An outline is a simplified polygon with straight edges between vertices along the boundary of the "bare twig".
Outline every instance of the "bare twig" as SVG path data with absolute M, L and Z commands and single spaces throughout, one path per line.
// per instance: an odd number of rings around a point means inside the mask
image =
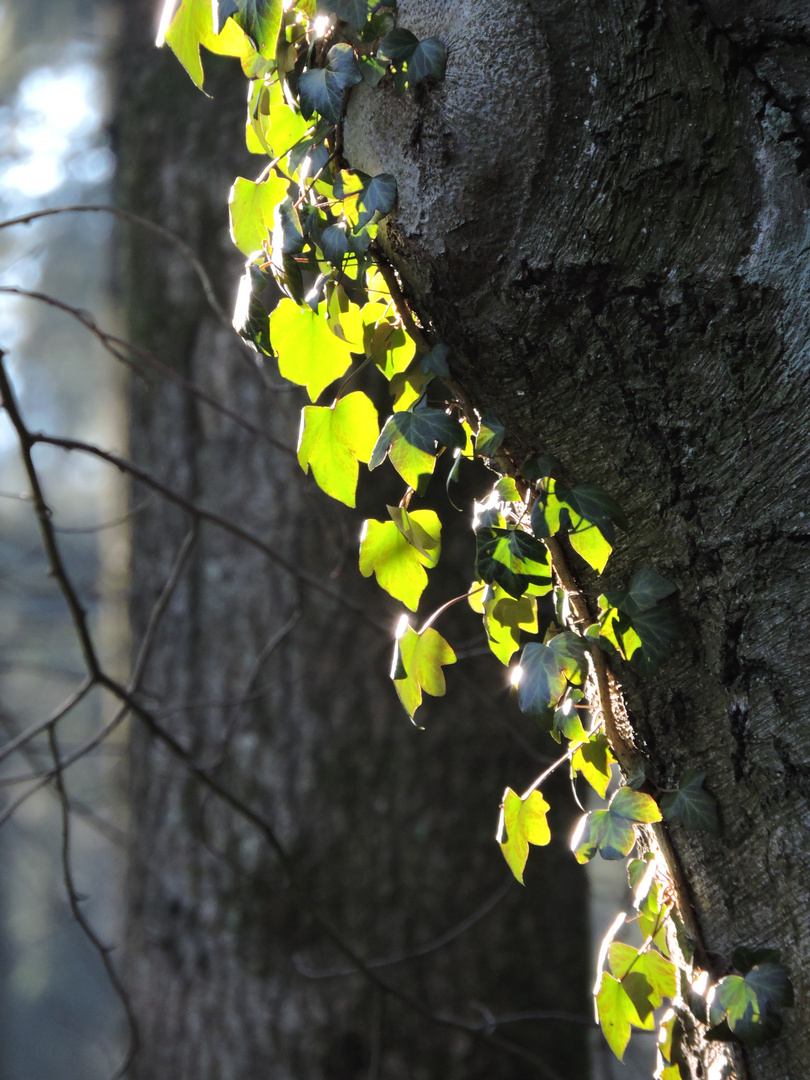
M 122 983 L 110 956 L 111 948 L 103 943 L 81 909 L 81 900 L 75 886 L 71 857 L 71 807 L 63 777 L 63 769 L 54 724 L 48 728 L 49 743 L 54 764 L 54 785 L 60 802 L 62 826 L 62 872 L 69 905 L 75 920 L 102 961 L 109 981 L 118 996 L 127 1018 L 129 1033 L 129 1040 L 124 1059 L 108 1080 L 118 1080 L 125 1075 L 136 1054 L 138 1046 L 138 1028 L 128 993 Z

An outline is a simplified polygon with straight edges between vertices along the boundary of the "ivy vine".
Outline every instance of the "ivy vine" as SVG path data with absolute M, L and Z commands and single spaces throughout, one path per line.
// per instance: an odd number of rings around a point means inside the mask
M 606 656 L 616 656 L 647 678 L 654 676 L 680 632 L 673 584 L 651 569 L 639 568 L 625 588 L 600 594 L 598 616 L 590 618 L 567 567 L 567 549 L 601 575 L 621 534 L 630 528 L 619 504 L 595 483 L 571 483 L 561 463 L 545 454 L 526 464 L 520 476 L 500 475 L 499 451 L 507 432 L 496 416 L 478 414 L 453 393 L 450 346 L 423 335 L 404 302 L 395 273 L 382 259 L 375 241 L 379 223 L 397 204 L 397 180 L 390 174 L 371 176 L 352 168 L 343 153 L 342 124 L 352 87 L 392 85 L 397 96 L 445 75 L 447 48 L 435 36 L 422 40 L 396 23 L 394 4 L 370 0 L 183 0 L 161 35 L 201 90 L 204 76 L 199 47 L 238 58 L 249 83 L 246 135 L 248 150 L 267 159 L 256 179 L 236 178 L 229 196 L 231 238 L 247 260 L 233 322 L 239 334 L 261 353 L 276 358 L 282 377 L 305 388 L 312 403 L 302 409 L 297 461 L 328 495 L 354 508 L 362 464 L 373 470 L 389 462 L 404 484 L 402 499 L 362 525 L 359 570 L 415 614 L 429 575 L 441 557 L 441 521 L 436 511 L 418 507 L 441 455 L 453 456 L 447 490 L 465 461 L 480 458 L 498 475 L 489 497 L 474 507 L 475 563 L 468 595 L 450 600 L 415 628 L 404 613 L 397 630 L 391 676 L 401 703 L 412 721 L 427 695 L 442 696 L 446 689 L 443 668 L 457 661 L 452 646 L 433 625 L 451 604 L 463 599 L 481 616 L 489 648 L 508 667 L 520 705 L 566 752 L 521 795 L 506 787 L 496 838 L 513 874 L 521 883 L 530 848 L 550 843 L 547 802 L 539 787 L 556 767 L 566 766 L 606 801 L 614 763 L 620 763 L 625 779 L 602 808 L 584 814 L 571 844 L 577 861 L 627 859 L 644 829 L 653 829 L 659 846 L 668 846 L 661 820 L 717 832 L 717 805 L 703 786 L 705 774 L 688 768 L 672 791 L 656 790 L 622 738 L 612 714 Z M 595 995 L 598 1019 L 612 1051 L 622 1059 L 633 1029 L 654 1030 L 656 1009 L 671 1002 L 659 1025 L 657 1079 L 687 1080 L 682 1044 L 686 1008 L 708 1028 L 708 1037 L 758 1045 L 780 1031 L 781 1009 L 794 1003 L 791 983 L 776 951 L 737 949 L 724 976 L 707 989 L 692 981 L 697 937 L 672 872 L 649 850 L 627 864 L 641 945 L 615 939 L 629 921 L 622 912 L 604 941 Z M 351 383 L 365 367 L 387 383 L 392 409 L 381 428 L 372 397 Z M 261 297 L 273 278 L 285 296 L 270 313 Z M 540 623 L 537 600 L 552 598 L 555 618 Z

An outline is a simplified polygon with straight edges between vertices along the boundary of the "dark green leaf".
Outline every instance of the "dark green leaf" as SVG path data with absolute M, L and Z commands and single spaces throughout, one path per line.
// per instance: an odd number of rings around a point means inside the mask
M 370 0 L 319 0 L 317 9 L 319 13 L 332 15 L 347 22 L 358 30 L 363 28 L 369 17 L 369 11 L 373 4 Z
M 441 446 L 456 447 L 463 447 L 466 441 L 463 430 L 457 419 L 443 410 L 427 406 L 418 406 L 411 412 L 396 412 L 390 417 L 383 430 L 370 464 L 373 468 L 382 461 L 391 443 L 400 438 L 419 450 L 435 455 Z
M 740 946 L 733 951 L 731 958 L 733 966 L 742 974 L 747 974 L 756 964 L 769 963 L 780 963 L 780 950 L 767 948 L 763 949 L 750 949 L 744 946 Z
M 302 74 L 299 80 L 299 93 L 303 115 L 308 119 L 316 111 L 327 120 L 335 124 L 339 121 L 342 112 L 344 91 L 362 81 L 362 75 L 353 50 L 348 44 L 340 43 L 331 47 L 327 55 L 327 63 L 325 68 L 309 69 Z
M 377 55 L 379 59 L 393 63 L 408 62 L 413 55 L 419 43 L 419 39 L 409 30 L 402 28 L 395 28 L 385 35 L 378 48 Z
M 548 477 L 559 479 L 562 475 L 564 470 L 557 458 L 549 454 L 541 454 L 527 462 L 523 467 L 523 476 L 529 482 Z
M 360 56 L 358 62 L 363 78 L 371 87 L 376 87 L 382 79 L 387 73 L 386 67 L 373 57 L 368 57 Z
M 534 595 L 541 595 L 551 590 L 551 574 L 547 552 L 544 546 L 527 533 L 520 530 L 488 527 L 478 529 L 476 536 L 476 578 L 488 583 L 497 582 L 512 596 L 517 599 L 530 588 Z
M 421 40 L 408 63 L 408 77 L 409 85 L 413 86 L 429 76 L 440 80 L 444 78 L 446 68 L 447 54 L 445 45 L 436 37 Z
M 613 538 L 612 523 L 616 524 L 627 533 L 628 526 L 624 513 L 615 499 L 598 486 L 591 484 L 580 484 L 567 491 L 565 499 L 573 510 L 587 521 L 599 527 L 610 542 Z
M 549 647 L 539 642 L 529 642 L 522 651 L 520 662 L 520 679 L 518 685 L 518 696 L 520 707 L 523 711 L 535 717 L 542 723 L 550 724 L 553 713 L 566 691 L 568 684 L 555 655 Z
M 660 808 L 666 821 L 680 821 L 687 829 L 701 829 L 715 833 L 719 831 L 716 801 L 702 787 L 705 777 L 705 772 L 690 768 L 684 774 L 677 792 L 664 794 L 660 801 Z
M 326 228 L 323 232 L 320 239 L 320 247 L 327 261 L 338 267 L 342 266 L 344 260 L 349 250 L 349 244 L 345 228 L 338 225 L 333 225 Z
M 485 413 L 482 418 L 478 433 L 475 439 L 475 449 L 477 454 L 489 458 L 493 457 L 501 445 L 505 434 L 505 428 L 493 414 Z
M 447 361 L 450 351 L 447 345 L 441 344 L 437 344 L 430 349 L 430 351 L 421 358 L 420 365 L 421 371 L 426 374 L 432 373 L 440 377 L 447 378 L 451 377 Z
M 219 0 L 220 17 L 225 10 L 251 39 L 260 55 L 271 60 L 275 58 L 276 44 L 282 16 L 282 0 L 234 0 L 223 2 Z

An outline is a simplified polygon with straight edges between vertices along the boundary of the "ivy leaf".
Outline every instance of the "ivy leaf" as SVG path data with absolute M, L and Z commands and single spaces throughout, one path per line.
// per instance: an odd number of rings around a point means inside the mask
M 421 371 L 425 374 L 431 373 L 443 378 L 450 378 L 450 372 L 447 361 L 450 351 L 447 345 L 439 343 L 431 348 L 428 353 L 421 358 L 420 365 Z
M 512 477 L 502 477 L 495 485 L 493 490 L 503 502 L 521 502 L 522 500 L 516 484 Z
M 565 500 L 573 512 L 600 529 L 611 542 L 613 534 L 612 525 L 617 524 L 623 531 L 628 532 L 629 527 L 622 509 L 616 500 L 597 485 L 584 483 L 576 486 L 565 493 Z
M 755 965 L 765 963 L 780 963 L 780 953 L 778 949 L 767 948 L 763 949 L 750 949 L 744 946 L 740 946 L 733 951 L 731 957 L 733 966 L 743 975 L 748 973 Z
M 352 25 L 355 29 L 360 30 L 364 27 L 369 17 L 370 8 L 374 5 L 367 0 L 319 0 L 317 11 L 321 13 L 334 16 Z
M 523 800 L 512 789 L 507 787 L 504 793 L 501 806 L 499 823 L 496 837 L 505 859 L 516 879 L 523 885 L 523 875 L 529 852 L 529 845 L 544 846 L 550 842 L 551 835 L 546 816 L 550 807 L 539 791 L 534 790 Z
M 422 702 L 422 691 L 434 696 L 443 696 L 447 690 L 442 667 L 456 662 L 455 653 L 442 636 L 433 628 L 429 628 L 419 635 L 408 625 L 397 639 L 392 668 L 392 679 L 403 706 L 411 719 Z
M 397 183 L 393 175 L 384 173 L 373 177 L 359 171 L 343 170 L 337 176 L 334 186 L 334 195 L 340 202 L 340 208 L 347 219 L 355 228 L 362 228 L 374 219 L 375 215 L 384 216 L 393 211 L 397 198 Z
M 606 1041 L 618 1059 L 622 1060 L 630 1037 L 631 1025 L 643 1028 L 647 1026 L 639 1015 L 635 1006 L 621 983 L 605 971 L 601 977 L 600 985 L 595 1000 L 597 1013 Z
M 388 507 L 394 520 L 383 522 L 369 520 L 364 523 L 360 549 L 360 571 L 365 578 L 375 574 L 379 585 L 414 612 L 428 580 L 424 567 L 434 567 L 439 557 L 441 524 L 435 512 L 428 510 L 418 510 L 410 513 L 398 507 Z
M 492 413 L 484 413 L 480 425 L 478 433 L 475 439 L 475 452 L 481 456 L 488 458 L 492 458 L 502 444 L 505 434 L 505 428 Z
M 719 833 L 719 826 L 716 800 L 702 788 L 706 773 L 690 767 L 683 775 L 677 792 L 664 794 L 660 801 L 660 807 L 665 820 L 670 821 L 680 821 L 687 829 L 701 829 L 715 833 Z
M 627 592 L 614 592 L 606 594 L 611 605 L 631 616 L 655 607 L 658 603 L 677 592 L 677 587 L 654 571 L 646 568 L 641 568 L 633 575 Z
M 325 68 L 307 69 L 299 78 L 299 94 L 302 112 L 307 120 L 316 111 L 332 124 L 337 124 L 342 114 L 344 91 L 362 81 L 362 75 L 352 48 L 343 42 L 331 47 L 327 55 L 327 62 Z
M 408 368 L 414 356 L 415 344 L 402 328 L 386 318 L 374 328 L 367 352 L 386 378 L 390 380 L 397 374 Z
M 512 596 L 517 599 L 530 589 L 533 595 L 542 595 L 550 591 L 552 586 L 550 565 L 546 548 L 527 532 L 517 529 L 482 527 L 476 532 L 476 577 L 488 583 L 497 582 Z
M 380 43 L 377 53 L 378 58 L 398 66 L 407 65 L 406 85 L 415 85 L 429 75 L 440 80 L 444 77 L 447 57 L 445 45 L 437 38 L 433 37 L 421 41 L 411 32 L 402 28 L 395 28 L 388 33 Z
M 649 796 L 623 786 L 613 797 L 607 809 L 588 813 L 582 818 L 571 843 L 577 861 L 584 864 L 596 855 L 597 851 L 604 860 L 616 860 L 625 858 L 631 851 L 636 841 L 635 824 L 661 821 L 661 813 L 655 801 Z
M 779 963 L 763 963 L 754 967 L 744 976 L 730 975 L 720 980 L 713 988 L 710 995 L 709 1022 L 714 1029 L 725 1020 L 733 1035 L 748 1045 L 759 1046 L 780 1032 L 782 1023 L 778 1008 L 784 1006 L 792 1006 L 794 1002 L 793 989 L 785 967 Z
M 299 307 L 292 299 L 284 298 L 270 316 L 269 324 L 272 343 L 278 357 L 280 373 L 285 378 L 299 385 L 305 385 L 311 400 L 315 401 L 329 384 L 344 375 L 351 363 L 351 348 L 330 331 L 325 317 L 326 305 L 321 304 L 317 313 L 306 307 Z
M 162 37 L 158 38 L 157 45 L 168 44 L 182 65 L 200 90 L 203 86 L 204 76 L 200 53 L 200 45 L 215 53 L 240 57 L 245 50 L 245 35 L 234 22 L 222 24 L 222 33 L 215 33 L 211 0 L 183 0 Z
M 639 637 L 639 647 L 631 652 L 627 657 L 631 665 L 638 671 L 649 678 L 653 676 L 658 669 L 670 656 L 671 644 L 680 635 L 680 624 L 676 615 L 668 606 L 658 606 L 635 615 L 632 620 L 632 629 Z
M 317 483 L 328 495 L 354 508 L 359 470 L 358 462 L 367 462 L 378 434 L 377 412 L 369 398 L 363 392 L 354 392 L 341 399 L 332 407 L 306 406 L 302 411 L 297 457 L 302 469 L 306 472 L 311 468 Z
M 549 478 L 559 479 L 564 473 L 563 467 L 557 458 L 549 454 L 541 454 L 524 464 L 522 471 L 526 481 L 532 482 L 540 479 Z
M 228 15 L 247 34 L 262 57 L 271 60 L 275 58 L 276 44 L 281 23 L 283 5 L 281 0 L 218 0 L 217 7 L 218 17 L 217 28 L 223 24 Z
M 525 595 L 519 599 L 514 599 L 497 584 L 483 586 L 481 582 L 474 582 L 468 595 L 468 601 L 472 609 L 482 615 L 490 649 L 504 665 L 508 665 L 513 655 L 520 647 L 521 631 L 532 633 L 538 630 L 537 607 L 536 598 Z
M 269 318 L 267 310 L 258 295 L 266 288 L 267 282 L 262 273 L 255 265 L 248 265 L 240 282 L 233 317 L 233 325 L 238 334 L 257 350 L 273 356 L 269 333 Z
M 634 975 L 642 977 L 647 985 L 638 993 L 624 985 L 637 1007 L 640 1016 L 645 1019 L 648 1013 L 661 1005 L 664 998 L 674 999 L 677 991 L 677 969 L 673 963 L 654 950 L 649 948 L 642 952 L 634 947 L 614 940 L 609 946 L 608 957 L 611 970 L 616 978 L 624 983 L 626 979 Z M 642 1005 L 644 1001 L 649 1002 L 649 1006 Z
M 231 238 L 238 249 L 246 256 L 263 249 L 264 243 L 269 243 L 273 226 L 275 209 L 287 196 L 287 181 L 272 175 L 268 180 L 262 183 L 255 183 L 240 176 L 236 179 L 230 191 L 228 200 Z
M 373 469 L 379 466 L 387 455 L 396 469 L 407 483 L 417 491 L 425 482 L 425 477 L 431 474 L 435 465 L 435 456 L 440 446 L 463 446 L 466 441 L 465 433 L 457 420 L 443 410 L 426 406 L 417 406 L 411 411 L 400 411 L 393 413 L 384 426 L 370 459 L 368 468 Z
M 542 723 L 550 725 L 554 712 L 570 685 L 581 685 L 587 672 L 587 664 L 584 645 L 578 636 L 569 631 L 555 636 L 548 644 L 533 642 L 526 645 L 521 656 L 518 689 L 519 704 L 522 710 L 532 715 Z
M 320 238 L 319 244 L 326 260 L 339 268 L 342 264 L 349 250 L 349 244 L 345 228 L 338 224 L 334 224 L 325 229 Z
M 611 779 L 611 765 L 616 760 L 613 754 L 608 740 L 604 733 L 599 731 L 590 736 L 586 742 L 576 749 L 571 759 L 571 766 L 574 773 L 580 773 L 603 800 Z

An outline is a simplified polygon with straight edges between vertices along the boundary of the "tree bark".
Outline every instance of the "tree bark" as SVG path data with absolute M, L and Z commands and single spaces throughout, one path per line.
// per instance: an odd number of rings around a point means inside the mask
M 540 770 L 533 741 L 507 699 L 502 670 L 482 656 L 449 672 L 449 698 L 425 706 L 425 732 L 410 726 L 387 677 L 392 638 L 378 623 L 396 623 L 393 607 L 355 571 L 359 519 L 330 503 L 304 479 L 294 458 L 265 441 L 262 432 L 294 448 L 301 401 L 250 356 L 212 314 L 184 254 L 134 227 L 127 229 L 125 285 L 132 337 L 256 428 L 248 432 L 168 380 L 132 384 L 132 457 L 182 497 L 235 522 L 355 604 L 357 611 L 311 589 L 260 552 L 210 524 L 199 524 L 140 485 L 133 490 L 133 541 L 133 631 L 142 641 L 165 583 L 177 580 L 153 641 L 140 698 L 198 763 L 252 809 L 269 819 L 292 859 L 296 877 L 353 948 L 367 959 L 409 952 L 456 926 L 498 891 L 509 875 L 492 838 L 500 793 L 507 782 L 519 790 Z M 357 974 L 317 981 L 301 971 L 346 967 L 346 959 L 322 934 L 257 831 L 221 802 L 136 722 L 131 755 L 133 838 L 129 884 L 128 981 L 140 1027 L 140 1050 L 132 1074 L 138 1080 L 256 1080 L 427 1077 L 585 1076 L 589 1042 L 577 1024 L 524 1023 L 497 1029 L 540 1061 L 530 1066 L 492 1043 L 425 1019 Z M 121 203 L 173 230 L 202 255 L 222 291 L 233 294 L 240 271 L 227 234 L 226 196 L 235 174 L 256 175 L 262 166 L 242 150 L 244 94 L 230 64 L 206 57 L 215 104 L 198 93 L 172 56 L 151 49 L 148 2 L 125 5 L 117 127 Z M 526 892 L 513 884 L 490 912 L 448 945 L 378 973 L 433 1013 L 470 1022 L 526 1010 L 556 1010 L 587 1018 L 590 975 L 585 890 L 562 840 L 530 867 Z M 468 588 L 467 525 L 446 537 L 450 568 L 441 581 L 442 599 Z M 451 615 L 462 639 L 479 631 L 458 607 Z M 379 489 L 366 512 L 377 513 L 384 500 Z M 564 839 L 568 821 L 560 813 L 555 830 Z
M 578 481 L 596 482 L 616 496 L 630 517 L 632 532 L 609 565 L 607 585 L 621 586 L 638 566 L 652 567 L 678 584 L 687 634 L 673 658 L 650 683 L 616 667 L 638 745 L 654 782 L 669 788 L 689 765 L 705 769 L 723 815 L 721 836 L 671 830 L 714 970 L 722 974 L 736 945 L 779 947 L 797 993 L 780 1038 L 746 1056 L 754 1080 L 804 1076 L 810 1051 L 810 854 L 808 850 L 810 771 L 808 592 L 808 338 L 810 327 L 807 262 L 810 162 L 810 18 L 807 5 L 789 0 L 615 0 L 485 3 L 481 0 L 400 0 L 397 20 L 420 37 L 437 36 L 450 45 L 446 81 L 398 100 L 390 90 L 357 90 L 350 103 L 345 153 L 357 169 L 392 172 L 399 182 L 399 211 L 381 230 L 382 244 L 400 273 L 408 300 L 431 337 L 453 346 L 452 374 L 479 409 L 491 409 L 507 423 L 515 468 L 538 452 L 554 453 Z M 606 586 L 580 572 L 591 601 Z

